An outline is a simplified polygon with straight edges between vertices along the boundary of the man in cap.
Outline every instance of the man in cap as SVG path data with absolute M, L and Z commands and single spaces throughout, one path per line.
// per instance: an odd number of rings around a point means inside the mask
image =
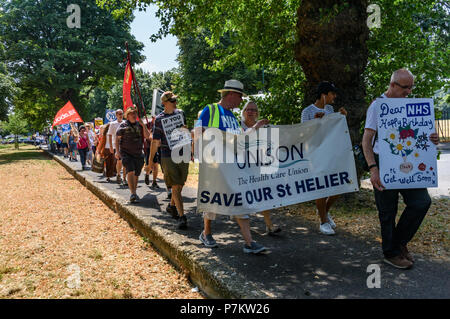
M 143 143 L 144 138 L 149 138 L 150 134 L 147 128 L 143 123 L 141 118 L 137 122 L 137 109 L 134 107 L 129 107 L 125 113 L 125 121 L 122 122 L 117 130 L 115 143 L 117 152 L 115 156 L 117 160 L 121 160 L 126 171 L 129 188 L 131 192 L 130 201 L 132 203 L 137 202 L 139 199 L 136 193 L 138 178 L 142 170 L 144 164 Z
M 426 188 L 418 189 L 398 189 L 386 190 L 382 184 L 378 167 L 379 163 L 378 154 L 379 150 L 377 134 L 378 123 L 377 103 L 373 102 L 368 108 L 362 145 L 366 161 L 369 167 L 371 176 L 370 180 L 374 188 L 375 201 L 378 210 L 381 229 L 382 243 L 382 248 L 384 256 L 384 262 L 394 267 L 401 269 L 408 269 L 412 267 L 414 263 L 414 259 L 407 249 L 407 245 L 419 228 L 431 204 L 431 199 Z M 392 74 L 389 86 L 387 90 L 380 98 L 406 98 L 412 91 L 414 87 L 414 76 L 408 69 L 399 69 Z M 399 193 L 401 194 L 406 206 L 397 224 L 395 224 L 397 212 Z M 436 145 L 439 143 L 439 136 L 435 133 L 429 134 L 429 140 Z
M 238 107 L 242 101 L 242 97 L 247 95 L 244 92 L 244 85 L 239 81 L 233 80 L 226 81 L 223 89 L 219 90 L 221 94 L 221 100 L 217 103 L 208 105 L 204 108 L 196 125 L 196 136 L 200 136 L 205 128 L 212 127 L 235 134 L 241 134 L 242 130 L 238 120 L 232 111 L 233 109 Z M 257 254 L 267 249 L 253 240 L 250 231 L 249 215 L 244 214 L 235 217 L 241 229 L 241 232 L 245 241 L 243 252 Z M 212 236 L 211 231 L 211 221 L 216 218 L 216 214 L 212 212 L 203 213 L 204 223 L 204 229 L 199 237 L 200 241 L 207 247 L 217 247 L 217 243 Z M 253 128 L 257 129 L 268 123 L 268 120 L 259 120 Z
M 172 194 L 171 201 L 167 208 L 167 212 L 171 213 L 173 218 L 178 219 L 178 229 L 187 229 L 187 219 L 184 213 L 183 203 L 181 194 L 188 175 L 189 163 L 182 161 L 179 163 L 174 162 L 172 156 L 172 152 L 178 152 L 177 147 L 177 141 L 173 141 L 173 133 L 178 129 L 185 127 L 186 120 L 184 112 L 176 107 L 177 100 L 178 96 L 174 95 L 171 91 L 165 91 L 161 97 L 161 101 L 164 106 L 164 111 L 157 116 L 153 127 L 153 138 L 150 153 L 150 158 L 154 157 L 160 146 L 161 166 L 164 176 L 164 180 L 167 186 L 172 188 Z
M 335 113 L 332 105 L 337 96 L 337 89 L 333 83 L 326 81 L 324 81 L 318 84 L 315 103 L 307 107 L 302 111 L 301 118 L 302 123 L 317 118 L 321 118 L 328 114 Z M 335 231 L 336 225 L 329 212 L 333 204 L 340 196 L 329 196 L 331 197 L 321 198 L 316 200 L 317 214 L 319 215 L 320 221 L 319 231 L 323 234 L 328 235 L 334 235 Z M 342 107 L 338 110 L 342 115 L 347 115 L 347 111 Z

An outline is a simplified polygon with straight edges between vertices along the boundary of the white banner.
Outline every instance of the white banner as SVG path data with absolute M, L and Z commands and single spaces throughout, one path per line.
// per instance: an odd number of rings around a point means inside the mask
M 380 179 L 386 189 L 397 189 L 418 188 L 437 187 L 438 180 L 437 175 L 437 154 L 436 147 L 429 139 L 429 135 L 435 132 L 435 126 L 434 107 L 432 99 L 421 99 L 381 98 L 377 101 L 378 121 L 378 133 L 380 164 Z
M 208 142 L 205 136 L 210 129 L 204 131 L 202 143 L 202 161 L 199 166 L 199 178 L 197 202 L 197 212 L 211 212 L 227 215 L 237 215 L 257 212 L 345 193 L 358 191 L 358 185 L 353 152 L 346 120 L 343 115 L 335 113 L 320 119 L 315 119 L 301 124 L 282 126 L 270 126 L 266 135 L 262 135 L 263 128 L 251 133 L 245 143 L 239 140 L 244 134 L 238 136 L 223 132 L 225 139 L 224 154 L 233 154 L 242 160 L 223 163 L 212 163 L 215 156 L 223 154 L 219 149 L 208 155 L 209 146 L 205 146 Z M 250 154 L 250 148 L 259 148 L 260 144 L 269 146 L 256 152 L 256 157 Z M 258 155 L 260 151 L 265 152 L 266 156 Z

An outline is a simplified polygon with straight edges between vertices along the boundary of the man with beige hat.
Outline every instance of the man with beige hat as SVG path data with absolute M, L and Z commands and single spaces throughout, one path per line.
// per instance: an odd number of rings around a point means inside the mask
M 172 194 L 171 201 L 166 209 L 174 218 L 178 220 L 177 229 L 187 229 L 187 219 L 184 213 L 184 207 L 181 193 L 188 175 L 189 166 L 189 162 L 182 161 L 178 163 L 172 159 L 172 153 L 176 152 L 177 146 L 172 144 L 172 137 L 170 133 L 185 126 L 186 120 L 184 112 L 176 107 L 178 97 L 170 91 L 165 91 L 161 97 L 161 101 L 164 106 L 164 110 L 156 117 L 153 129 L 153 137 L 150 152 L 150 158 L 154 157 L 160 146 L 161 165 L 164 176 L 164 180 L 167 186 L 172 188 Z M 184 150 L 182 148 L 180 156 Z M 165 123 L 169 124 L 170 128 Z
M 239 121 L 234 114 L 232 110 L 241 104 L 243 96 L 247 96 L 244 92 L 244 86 L 239 80 L 227 80 L 223 89 L 217 91 L 221 93 L 221 100 L 217 103 L 207 105 L 203 110 L 196 124 L 196 136 L 200 136 L 207 127 L 214 127 L 227 132 L 235 134 L 241 134 L 242 130 Z M 236 216 L 237 223 L 239 224 L 245 243 L 243 250 L 246 253 L 259 254 L 267 249 L 253 240 L 250 231 L 249 216 L 245 214 Z M 217 213 L 209 212 L 203 214 L 204 222 L 204 229 L 199 237 L 200 241 L 207 247 L 217 247 L 217 243 L 212 236 L 211 231 L 211 221 L 215 219 Z M 257 129 L 267 124 L 267 120 L 261 120 L 253 127 Z

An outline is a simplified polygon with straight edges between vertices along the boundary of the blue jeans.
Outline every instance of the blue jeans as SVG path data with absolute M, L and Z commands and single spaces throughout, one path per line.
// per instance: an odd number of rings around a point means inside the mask
M 400 246 L 406 246 L 413 237 L 419 228 L 431 204 L 431 199 L 428 193 L 427 189 L 402 189 L 400 190 L 387 190 L 381 191 L 375 190 L 375 199 L 380 221 L 383 253 L 385 257 L 390 258 L 397 256 L 401 254 Z M 395 219 L 397 214 L 399 194 L 401 194 L 406 207 L 403 212 L 396 226 Z
M 85 149 L 78 149 L 79 155 L 80 153 L 80 158 L 83 169 L 85 167 L 86 161 L 87 156 L 88 148 L 83 148 Z

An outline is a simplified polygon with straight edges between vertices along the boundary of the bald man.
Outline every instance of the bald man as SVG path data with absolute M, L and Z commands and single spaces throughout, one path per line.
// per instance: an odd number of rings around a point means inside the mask
M 382 246 L 384 257 L 384 262 L 399 269 L 408 269 L 412 267 L 414 263 L 414 259 L 407 249 L 407 244 L 414 236 L 421 224 L 431 204 L 431 200 L 426 188 L 420 189 L 406 189 L 386 190 L 382 184 L 380 178 L 379 171 L 377 127 L 377 113 L 375 101 L 370 106 L 367 112 L 365 128 L 362 144 L 365 158 L 370 169 L 371 178 L 370 179 L 374 189 L 375 199 L 379 215 L 382 239 Z M 401 69 L 396 71 L 392 74 L 390 83 L 388 89 L 380 98 L 406 98 L 412 91 L 414 87 L 414 76 L 408 69 Z M 397 212 L 399 194 L 402 195 L 406 207 L 402 214 L 396 226 L 395 219 Z M 429 136 L 431 142 L 435 144 L 439 144 L 439 139 L 438 134 L 434 133 Z

